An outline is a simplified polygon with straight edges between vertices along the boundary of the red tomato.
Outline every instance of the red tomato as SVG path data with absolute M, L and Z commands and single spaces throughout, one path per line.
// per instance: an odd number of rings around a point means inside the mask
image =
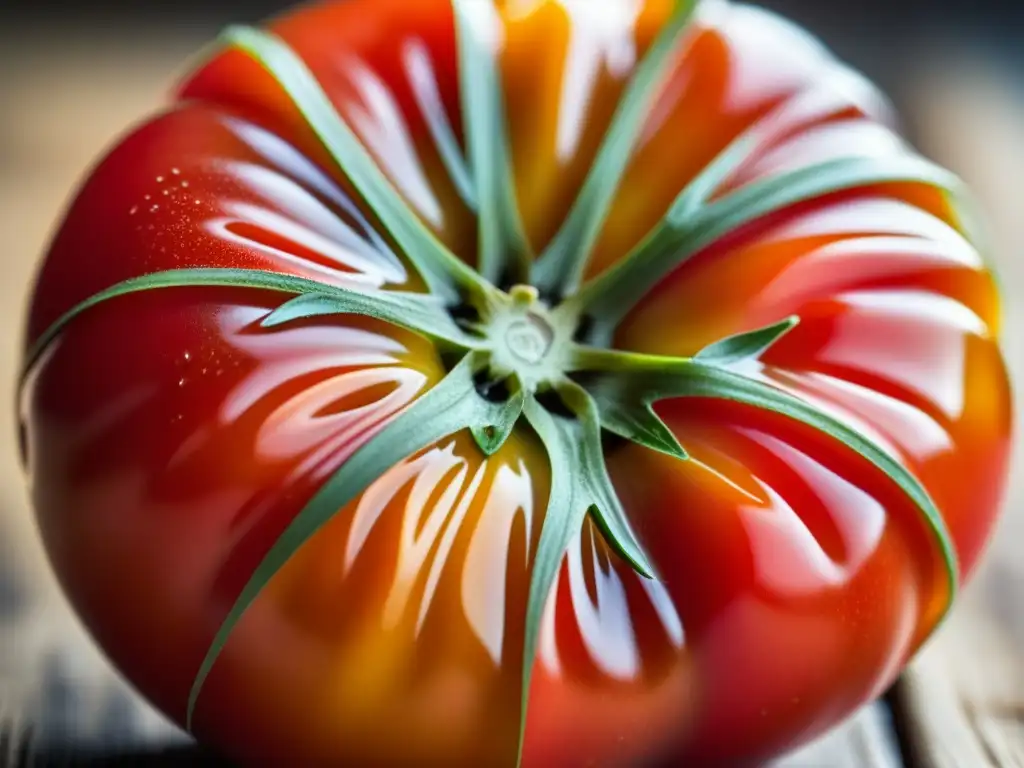
M 624 441 L 605 441 L 605 456 L 615 490 L 657 577 L 646 580 L 615 552 L 591 517 L 574 532 L 543 613 L 530 687 L 522 762 L 528 766 L 757 764 L 822 732 L 884 690 L 936 625 L 950 598 L 943 558 L 920 511 L 880 468 L 834 437 L 768 410 L 709 396 L 660 401 L 658 413 L 690 455 L 688 462 Z M 232 605 L 274 542 L 327 478 L 447 372 L 444 355 L 425 337 L 369 316 L 327 315 L 262 329 L 259 322 L 286 299 L 275 290 L 208 286 L 137 292 L 100 303 L 67 323 L 26 370 L 21 398 L 24 456 L 43 538 L 63 586 L 95 638 L 140 692 L 183 725 L 194 678 Z M 500 451 L 487 458 L 464 429 L 396 463 L 312 536 L 268 584 L 232 632 L 198 696 L 191 729 L 199 739 L 244 762 L 296 765 L 495 765 L 516 763 L 528 596 L 552 481 L 552 466 L 535 431 L 521 421 Z M 802 322 L 748 366 L 748 375 L 810 403 L 878 445 L 921 483 L 942 514 L 965 578 L 975 566 L 997 513 L 1006 474 L 1012 403 L 998 343 L 999 297 L 972 233 L 943 189 L 911 179 L 856 185 L 776 208 L 719 234 L 642 295 L 611 337 L 617 350 L 687 358 L 717 340 L 797 314 Z M 166 108 L 123 139 L 92 172 L 66 213 L 43 265 L 30 309 L 26 350 L 77 303 L 126 279 L 188 267 L 259 269 L 341 286 L 426 291 L 397 241 L 325 148 L 280 83 L 244 51 L 226 48 L 201 65 Z M 880 95 L 803 31 L 762 10 L 707 0 L 696 11 L 630 145 L 617 150 L 625 166 L 583 276 L 590 281 L 642 244 L 681 191 L 738 137 L 757 129 L 760 138 L 706 202 L 842 157 L 888 165 L 909 157 Z M 407 205 L 447 248 L 471 265 L 478 263 L 478 220 L 434 135 L 444 116 L 460 148 L 467 144 L 455 20 L 449 0 L 351 0 L 304 7 L 269 27 L 298 54 Z M 530 251 L 543 252 L 571 211 L 632 77 L 674 9 L 671 1 L 503 0 L 494 27 L 515 195 Z

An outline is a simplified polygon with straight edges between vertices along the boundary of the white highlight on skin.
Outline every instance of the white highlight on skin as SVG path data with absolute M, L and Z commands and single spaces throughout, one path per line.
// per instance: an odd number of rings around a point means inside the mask
M 468 548 L 461 586 L 461 599 L 468 622 L 496 665 L 500 664 L 505 630 L 506 603 L 504 591 L 497 592 L 492 585 L 505 583 L 512 531 L 517 519 L 522 516 L 525 540 L 523 569 L 527 568 L 529 556 L 529 543 L 532 539 L 534 509 L 532 479 L 524 463 L 521 459 L 516 470 L 506 464 L 498 467 L 485 504 Z
M 556 152 L 559 159 L 565 162 L 575 154 L 587 123 L 587 110 L 599 78 L 605 68 L 614 78 L 623 79 L 629 75 L 637 64 L 638 52 L 633 30 L 643 5 L 636 0 L 562 0 L 561 5 L 570 20 L 570 34 L 563 80 L 556 140 Z
M 366 66 L 358 62 L 352 62 L 346 69 L 351 75 L 351 79 L 366 107 L 351 107 L 351 120 L 366 146 L 374 155 L 393 183 L 429 223 L 439 229 L 443 224 L 443 211 L 431 188 L 405 120 L 392 93 L 382 79 Z

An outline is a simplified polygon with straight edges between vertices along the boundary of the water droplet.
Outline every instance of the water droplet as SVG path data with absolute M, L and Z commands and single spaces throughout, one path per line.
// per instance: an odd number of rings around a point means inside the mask
M 144 200 L 148 200 L 147 201 L 151 199 L 151 197 L 149 194 L 145 194 L 147 195 L 144 195 Z
M 169 196 L 170 194 L 170 190 L 165 189 L 164 191 L 163 189 L 163 195 L 165 196 Z
M 138 211 L 140 206 L 136 205 L 130 209 L 129 214 L 130 215 L 135 215 Z
M 157 212 L 159 209 L 159 205 L 153 205 L 150 209 L 151 212 Z
M 201 204 L 200 198 L 199 200 L 198 198 L 194 200 L 194 204 L 199 205 Z
M 176 167 L 171 169 L 171 173 L 174 175 L 180 175 L 181 171 Z
M 181 378 L 180 380 L 179 378 L 178 386 L 183 388 L 186 382 L 185 378 Z
M 187 361 L 191 359 L 191 355 L 190 352 L 186 351 L 184 353 L 184 359 Z
M 162 183 L 164 180 L 164 176 L 157 176 L 156 179 L 157 183 Z
M 189 186 L 189 182 L 187 181 L 182 181 L 179 185 L 183 188 L 188 188 Z

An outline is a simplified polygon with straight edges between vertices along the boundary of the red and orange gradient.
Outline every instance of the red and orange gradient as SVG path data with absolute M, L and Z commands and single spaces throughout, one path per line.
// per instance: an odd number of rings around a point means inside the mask
M 693 458 L 685 463 L 631 445 L 613 449 L 608 458 L 615 486 L 661 578 L 647 582 L 615 557 L 588 523 L 566 557 L 545 617 L 529 701 L 525 766 L 756 764 L 821 732 L 882 691 L 934 626 L 948 599 L 939 552 L 913 505 L 867 461 L 819 433 L 749 407 L 687 399 L 658 408 Z M 77 318 L 28 374 L 21 399 L 25 455 L 43 536 L 62 583 L 98 642 L 137 687 L 169 716 L 183 723 L 189 688 L 217 628 L 272 541 L 329 475 L 394 414 L 445 373 L 436 350 L 420 337 L 367 318 L 317 318 L 267 332 L 257 325 L 282 297 L 245 289 L 192 288 L 134 294 L 101 305 Z M 515 762 L 526 594 L 549 487 L 548 461 L 534 434 L 520 426 L 499 454 L 485 459 L 466 434 L 453 437 L 393 468 L 311 540 L 281 572 L 240 623 L 206 683 L 196 711 L 195 735 L 229 755 L 255 764 L 491 766 Z M 803 323 L 768 352 L 755 374 L 814 402 L 882 444 L 920 479 L 942 510 L 967 575 L 982 551 L 1002 497 L 1012 408 L 998 341 L 999 296 L 969 232 L 939 192 L 906 183 L 848 192 L 800 205 L 732 233 L 674 272 L 626 319 L 615 345 L 646 352 L 685 356 L 720 338 L 798 313 Z M 42 269 L 30 316 L 27 344 L 77 302 L 121 280 L 159 270 L 202 266 L 259 268 L 344 284 L 422 287 L 271 77 L 240 52 L 225 52 L 199 67 L 167 109 L 130 133 L 93 171 L 69 209 Z M 680 189 L 734 138 L 760 120 L 770 137 L 729 188 L 834 156 L 896 157 L 908 150 L 892 132 L 885 100 L 801 31 L 764 11 L 707 0 L 650 115 L 590 267 L 591 276 L 626 254 L 664 214 Z M 453 17 L 447 0 L 355 0 L 307 6 L 271 26 L 296 49 L 408 203 L 452 250 L 474 262 L 477 222 L 448 177 L 423 115 L 439 108 L 461 136 Z M 630 75 L 673 3 L 581 0 L 504 0 L 497 29 L 518 198 L 530 242 L 539 251 L 553 236 L 576 196 Z

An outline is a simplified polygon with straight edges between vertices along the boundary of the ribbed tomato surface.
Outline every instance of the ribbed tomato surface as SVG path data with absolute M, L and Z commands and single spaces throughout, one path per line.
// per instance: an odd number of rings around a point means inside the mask
M 662 402 L 657 409 L 692 457 L 684 462 L 629 444 L 608 444 L 612 481 L 660 577 L 647 581 L 629 569 L 588 522 L 566 555 L 544 618 L 529 700 L 525 766 L 756 764 L 818 734 L 885 689 L 936 623 L 949 597 L 941 557 L 920 513 L 875 466 L 823 434 L 752 407 L 701 399 Z M 26 374 L 20 402 L 25 456 L 44 540 L 63 585 L 99 643 L 136 686 L 168 715 L 182 723 L 192 680 L 225 614 L 270 544 L 326 478 L 392 416 L 445 374 L 440 354 L 426 339 L 380 321 L 337 315 L 261 330 L 257 322 L 283 300 L 277 293 L 238 288 L 186 288 L 121 296 L 76 317 Z M 487 459 L 463 433 L 397 464 L 310 540 L 276 577 L 239 624 L 206 683 L 194 716 L 196 737 L 245 762 L 297 765 L 499 765 L 514 761 L 519 719 L 524 605 L 550 481 L 549 465 L 533 432 L 520 425 L 502 451 Z M 719 338 L 797 314 L 803 322 L 766 353 L 755 374 L 834 414 L 885 448 L 919 479 L 942 511 L 967 576 L 991 532 L 1006 473 L 1012 403 L 998 343 L 999 297 L 970 231 L 942 192 L 909 182 L 831 194 L 766 216 L 719 239 L 662 281 L 628 316 L 614 339 L 618 349 L 686 357 Z M 121 140 L 78 191 L 50 247 L 31 306 L 26 345 L 86 297 L 129 277 L 184 267 L 247 267 L 305 276 L 328 283 L 423 290 L 422 283 L 277 83 L 249 57 L 234 49 L 216 54 L 187 79 L 170 105 Z M 909 151 L 893 131 L 887 102 L 804 32 L 764 10 L 708 0 L 700 8 L 650 112 L 588 269 L 591 277 L 628 253 L 662 217 L 680 190 L 740 133 L 761 125 L 771 136 L 716 195 L 831 157 L 897 158 Z M 349 0 L 305 7 L 269 25 L 306 61 L 336 107 L 414 211 L 459 256 L 475 264 L 477 222 L 445 168 L 427 118 L 441 109 L 462 141 L 455 25 L 448 0 Z M 672 8 L 669 0 L 504 0 L 495 29 L 518 203 L 530 243 L 538 252 L 555 235 L 583 182 L 629 78 Z

